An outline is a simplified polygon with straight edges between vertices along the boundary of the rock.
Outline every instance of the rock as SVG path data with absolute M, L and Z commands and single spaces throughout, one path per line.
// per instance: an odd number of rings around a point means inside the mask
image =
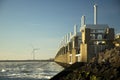
M 120 47 L 116 47 L 110 50 L 107 50 L 98 54 L 98 58 L 94 57 L 89 63 L 85 63 L 79 62 L 81 63 L 76 63 L 67 68 L 63 71 L 61 72 L 57 75 L 50 79 L 51 80 L 120 80 Z

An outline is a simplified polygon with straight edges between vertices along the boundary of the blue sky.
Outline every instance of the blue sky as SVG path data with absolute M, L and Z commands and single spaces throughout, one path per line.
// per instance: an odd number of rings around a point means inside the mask
M 97 3 L 98 7 L 98 24 L 107 24 L 111 27 L 115 28 L 116 32 L 120 32 L 120 27 L 119 29 L 120 23 L 119 24 L 120 18 L 120 1 L 118 0 L 0 0 L 0 59 L 6 60 L 7 59 L 31 59 L 32 54 L 32 46 L 35 48 L 39 48 L 41 49 L 36 52 L 36 59 L 44 59 L 53 58 L 56 54 L 59 42 L 65 34 L 69 33 L 69 32 L 73 31 L 73 27 L 75 23 L 76 24 L 80 27 L 80 20 L 82 15 L 86 15 L 86 23 L 89 24 L 93 24 L 93 7 L 94 3 Z

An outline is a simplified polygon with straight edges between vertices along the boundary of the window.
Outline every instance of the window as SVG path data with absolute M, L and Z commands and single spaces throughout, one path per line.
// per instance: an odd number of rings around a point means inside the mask
M 98 34 L 97 39 L 101 40 L 102 39 L 102 35 L 100 34 Z
M 90 34 L 91 39 L 95 39 L 95 34 Z
M 104 31 L 105 30 L 101 29 L 97 31 L 100 33 L 103 33 Z

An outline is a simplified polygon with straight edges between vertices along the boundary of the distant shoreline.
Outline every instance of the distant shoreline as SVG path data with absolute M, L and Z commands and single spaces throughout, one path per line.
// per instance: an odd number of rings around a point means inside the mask
M 54 62 L 54 60 L 0 60 L 0 62 Z

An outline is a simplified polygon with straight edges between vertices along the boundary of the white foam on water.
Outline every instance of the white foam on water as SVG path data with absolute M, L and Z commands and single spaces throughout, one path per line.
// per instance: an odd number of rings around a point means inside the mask
M 20 78 L 28 78 L 43 79 L 49 79 L 58 73 L 62 70 L 63 70 L 63 68 L 57 64 L 53 62 L 20 62 L 14 63 L 16 62 L 1 63 L 0 61 L 0 67 L 1 71 L 0 75 L 2 74 L 1 78 L 3 75 L 4 77 L 7 76 L 5 77 Z
M 44 76 L 44 78 L 49 79 L 53 76 Z
M 6 70 L 4 69 L 2 69 L 1 72 L 6 72 Z

